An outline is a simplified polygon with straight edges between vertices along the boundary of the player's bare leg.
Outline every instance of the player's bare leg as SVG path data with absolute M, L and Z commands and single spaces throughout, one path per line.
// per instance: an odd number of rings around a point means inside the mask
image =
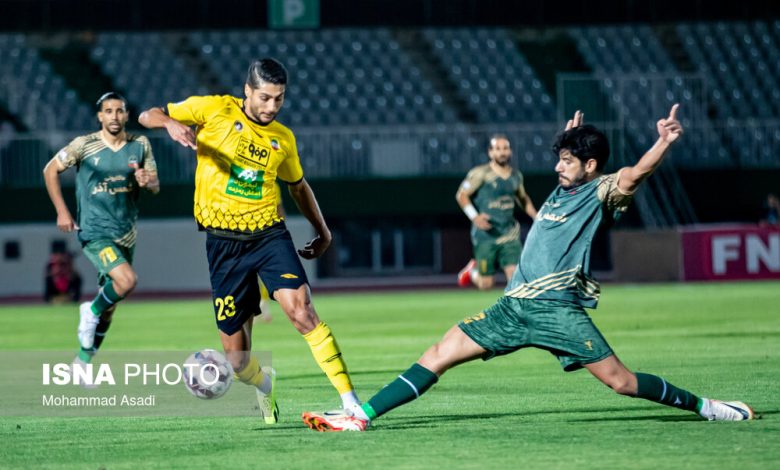
M 479 290 L 486 290 L 491 289 L 494 285 L 494 275 L 485 275 L 477 273 L 476 275 L 472 274 L 472 282 L 476 285 Z
M 117 266 L 109 272 L 109 277 L 111 278 L 114 290 L 119 296 L 126 297 L 134 290 L 137 285 L 137 275 L 129 263 L 124 263 Z
M 252 339 L 251 341 L 253 319 L 249 318 L 239 330 L 230 335 L 220 331 L 220 338 L 227 358 L 235 372 L 235 377 L 242 382 L 255 387 L 259 408 L 266 424 L 275 424 L 278 420 L 279 411 L 275 398 L 275 382 L 276 374 L 274 369 L 270 367 L 261 368 L 257 358 L 251 355 Z
M 310 290 L 308 285 L 305 284 L 296 289 L 279 289 L 271 293 L 295 327 L 307 342 L 316 361 L 338 392 L 345 408 L 360 403 L 353 386 L 339 347 L 329 327 L 320 320 L 312 303 Z
M 252 321 L 246 321 L 239 330 L 229 336 L 220 330 L 219 333 L 220 337 L 226 357 L 235 371 L 243 370 L 248 363 L 251 349 Z
M 743 402 L 724 402 L 699 397 L 683 389 L 677 387 L 656 376 L 643 373 L 632 373 L 614 354 L 600 361 L 584 365 L 596 378 L 619 394 L 633 397 L 642 398 L 662 404 L 694 412 L 709 420 L 720 420 L 737 421 L 754 419 L 755 415 L 752 409 Z
M 468 336 L 456 325 L 451 327 L 440 341 L 433 345 L 425 351 L 418 361 L 419 364 L 439 376 L 443 375 L 447 370 L 460 364 L 482 357 L 487 351 L 480 346 Z
M 310 290 L 308 285 L 303 285 L 296 289 L 279 289 L 272 293 L 273 296 L 292 323 L 298 332 L 304 335 L 315 329 L 321 322 L 312 303 Z
M 595 363 L 585 365 L 585 367 L 593 375 L 603 383 L 619 394 L 630 396 L 636 396 L 637 392 L 637 380 L 635 374 L 625 367 L 619 359 L 613 355 Z
M 513 276 L 516 269 L 516 265 L 512 265 L 510 266 L 504 266 L 503 269 L 506 279 L 507 284 L 509 283 Z

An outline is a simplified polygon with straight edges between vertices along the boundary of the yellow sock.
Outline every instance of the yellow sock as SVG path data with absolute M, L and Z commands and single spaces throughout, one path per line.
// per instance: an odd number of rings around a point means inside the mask
M 261 370 L 259 362 L 254 356 L 250 356 L 250 359 L 246 366 L 241 370 L 235 373 L 235 378 L 246 384 L 250 384 L 259 387 L 263 383 L 264 375 Z
M 264 283 L 260 280 L 260 296 L 261 300 L 270 300 L 270 294 L 267 288 Z
M 335 339 L 329 327 L 322 322 L 311 331 L 303 336 L 309 345 L 313 355 L 320 367 L 340 394 L 351 392 L 355 389 L 352 384 L 344 361 L 341 352 Z

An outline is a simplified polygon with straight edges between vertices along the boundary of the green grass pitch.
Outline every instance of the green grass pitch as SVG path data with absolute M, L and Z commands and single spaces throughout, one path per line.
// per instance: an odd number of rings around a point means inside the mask
M 747 401 L 764 419 L 740 423 L 706 422 L 689 413 L 614 394 L 583 371 L 564 374 L 553 356 L 544 351 L 526 350 L 487 362 L 477 361 L 448 372 L 426 396 L 379 419 L 368 433 L 317 433 L 304 428 L 299 417 L 302 410 L 336 408 L 337 395 L 312 359 L 305 343 L 274 304 L 274 321 L 255 330 L 255 348 L 271 350 L 277 370 L 281 419 L 277 426 L 265 426 L 257 417 L 205 418 L 82 418 L 0 417 L 0 468 L 421 468 L 778 468 L 780 464 L 780 282 L 687 285 L 604 286 L 601 306 L 591 315 L 621 359 L 632 369 L 656 374 L 681 387 L 703 396 Z M 316 309 L 336 333 L 361 398 L 366 399 L 406 368 L 454 323 L 492 304 L 501 292 L 453 291 L 314 295 Z M 194 350 L 219 345 L 208 299 L 152 302 L 130 299 L 119 308 L 103 349 Z M 70 349 L 76 344 L 77 309 L 72 306 L 5 306 L 0 309 L 0 350 Z

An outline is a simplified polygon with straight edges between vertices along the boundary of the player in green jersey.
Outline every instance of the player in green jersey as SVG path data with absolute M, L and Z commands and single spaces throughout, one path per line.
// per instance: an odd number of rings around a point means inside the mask
M 458 275 L 458 285 L 465 287 L 472 283 L 482 290 L 493 287 L 496 264 L 504 271 L 507 280 L 511 279 L 522 249 L 520 238 L 520 223 L 514 218 L 515 207 L 521 207 L 532 220 L 536 217 L 536 210 L 524 187 L 522 173 L 511 166 L 512 151 L 508 138 L 500 133 L 491 137 L 488 148 L 489 163 L 475 167 L 469 172 L 456 193 L 456 200 L 466 215 L 472 222 L 471 237 L 474 257 Z
M 435 384 L 443 373 L 455 366 L 479 358 L 485 360 L 527 347 L 546 349 L 557 357 L 566 372 L 585 368 L 595 377 L 621 395 L 640 398 L 694 412 L 709 420 L 741 421 L 755 418 L 753 410 L 743 402 L 726 402 L 701 398 L 654 375 L 632 372 L 618 359 L 584 309 L 595 308 L 599 297 L 599 285 L 591 276 L 589 263 L 592 238 L 598 227 L 611 225 L 628 206 L 636 189 L 661 163 L 669 148 L 682 134 L 682 128 L 676 117 L 678 105 L 674 105 L 668 117 L 657 122 L 659 138 L 634 166 L 624 168 L 613 174 L 602 174 L 609 155 L 607 138 L 593 126 L 581 125 L 582 115 L 578 111 L 552 147 L 559 159 L 555 168 L 560 183 L 540 209 L 528 236 L 518 267 L 502 298 L 494 305 L 452 327 L 438 343 L 429 348 L 415 364 L 362 405 L 330 412 L 305 412 L 302 419 L 310 428 L 320 431 L 362 431 L 377 417 L 420 396 Z
M 100 131 L 76 138 L 54 156 L 43 170 L 47 190 L 57 212 L 57 227 L 64 232 L 76 231 L 84 253 L 98 271 L 99 292 L 92 301 L 81 304 L 78 337 L 81 348 L 76 360 L 84 363 L 89 362 L 100 346 L 108 329 L 117 304 L 133 291 L 137 282 L 137 276 L 131 265 L 136 238 L 137 202 L 141 187 L 155 194 L 160 191 L 156 165 L 148 138 L 128 134 L 125 129 L 128 118 L 126 99 L 114 92 L 109 92 L 100 97 L 96 104 Z M 76 188 L 78 215 L 73 218 L 63 198 L 59 177 L 61 173 L 75 166 L 77 171 Z

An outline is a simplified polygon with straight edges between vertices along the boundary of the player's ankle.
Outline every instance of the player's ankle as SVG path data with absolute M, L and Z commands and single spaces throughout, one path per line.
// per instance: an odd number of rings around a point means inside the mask
M 339 394 L 342 401 L 342 405 L 344 409 L 351 409 L 353 406 L 358 407 L 362 404 L 354 390 L 350 390 L 350 391 Z

